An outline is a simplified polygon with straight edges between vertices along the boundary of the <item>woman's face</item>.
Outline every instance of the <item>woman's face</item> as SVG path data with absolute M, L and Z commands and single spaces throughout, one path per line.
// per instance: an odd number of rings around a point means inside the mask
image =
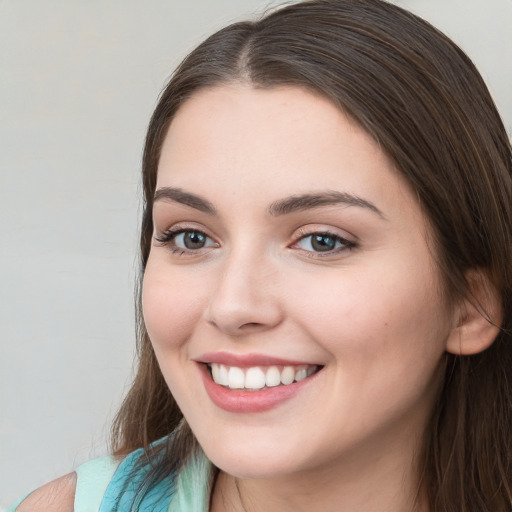
M 264 478 L 318 470 L 351 467 L 355 464 L 410 459 L 429 415 L 438 387 L 441 362 L 447 340 L 455 326 L 453 314 L 440 292 L 442 284 L 426 242 L 428 229 L 415 196 L 377 144 L 329 101 L 297 88 L 256 89 L 235 85 L 202 90 L 185 103 L 173 121 L 162 148 L 153 213 L 155 232 L 144 280 L 143 299 L 145 323 L 166 382 L 207 455 L 218 467 L 235 476 Z

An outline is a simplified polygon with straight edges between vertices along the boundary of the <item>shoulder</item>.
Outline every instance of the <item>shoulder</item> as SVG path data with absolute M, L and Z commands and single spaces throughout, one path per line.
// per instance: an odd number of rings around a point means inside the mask
M 75 473 L 73 472 L 50 482 L 32 493 L 16 508 L 17 512 L 73 512 L 77 478 Z

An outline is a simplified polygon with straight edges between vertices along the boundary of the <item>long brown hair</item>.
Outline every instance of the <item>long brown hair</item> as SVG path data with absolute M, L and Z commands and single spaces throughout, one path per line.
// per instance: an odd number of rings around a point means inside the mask
M 488 350 L 471 356 L 446 355 L 446 372 L 442 391 L 431 418 L 420 463 L 422 486 L 433 512 L 503 512 L 511 510 L 512 366 L 512 161 L 510 143 L 487 88 L 471 61 L 455 44 L 429 24 L 410 13 L 380 0 L 310 0 L 281 8 L 254 22 L 236 23 L 209 37 L 182 62 L 163 92 L 149 125 L 143 159 L 144 209 L 141 236 L 141 275 L 148 258 L 153 230 L 152 211 L 160 149 L 172 119 L 182 104 L 200 89 L 235 82 L 248 83 L 257 88 L 270 88 L 280 85 L 298 86 L 322 94 L 355 120 L 375 138 L 413 188 L 432 227 L 437 262 L 452 298 L 468 297 L 469 287 L 466 278 L 468 269 L 484 269 L 501 298 L 504 315 L 499 335 Z M 164 460 L 155 467 L 156 480 L 178 469 L 194 449 L 194 439 L 163 379 L 141 316 L 139 293 L 138 372 L 113 426 L 113 451 L 120 456 L 142 446 L 153 456 L 148 444 L 175 431 L 174 439 Z

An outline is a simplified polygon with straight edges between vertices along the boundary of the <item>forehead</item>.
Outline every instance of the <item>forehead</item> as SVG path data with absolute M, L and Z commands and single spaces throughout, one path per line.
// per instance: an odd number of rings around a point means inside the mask
M 212 172 L 215 166 L 229 163 L 230 167 L 234 166 L 236 159 L 240 159 L 239 168 L 256 167 L 262 176 L 266 163 L 283 169 L 290 165 L 297 166 L 297 157 L 306 158 L 302 166 L 320 175 L 321 167 L 318 163 L 318 155 L 324 153 L 327 160 L 330 155 L 339 159 L 340 153 L 344 152 L 344 160 L 365 158 L 381 160 L 385 166 L 391 166 L 376 142 L 353 121 L 326 98 L 297 87 L 278 87 L 270 89 L 255 89 L 248 85 L 237 84 L 200 90 L 181 106 L 170 126 L 162 148 L 159 170 L 166 170 L 170 167 L 177 172 L 181 164 L 191 165 L 195 163 Z
M 157 188 L 171 186 L 228 201 L 236 199 L 255 201 L 259 200 L 267 205 L 286 196 L 318 190 L 334 190 L 367 197 L 374 204 L 386 202 L 399 207 L 404 200 L 416 202 L 414 196 L 389 159 L 373 138 L 354 121 L 326 98 L 297 87 L 278 87 L 270 89 L 256 89 L 247 85 L 238 84 L 201 90 L 191 97 L 178 111 L 170 126 L 163 145 L 158 170 Z

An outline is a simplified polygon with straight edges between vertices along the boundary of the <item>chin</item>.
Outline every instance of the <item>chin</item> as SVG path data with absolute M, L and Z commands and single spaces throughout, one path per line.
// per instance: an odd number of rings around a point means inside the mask
M 259 479 L 274 478 L 294 473 L 303 469 L 305 464 L 304 453 L 298 449 L 268 440 L 256 441 L 248 436 L 244 443 L 234 442 L 214 443 L 210 442 L 200 443 L 207 456 L 216 467 L 228 474 L 241 479 Z

